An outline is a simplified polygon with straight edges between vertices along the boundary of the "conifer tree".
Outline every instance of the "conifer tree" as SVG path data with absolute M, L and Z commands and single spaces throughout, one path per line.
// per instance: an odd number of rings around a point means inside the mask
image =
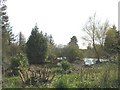
M 45 62 L 46 57 L 47 53 L 47 40 L 41 31 L 40 33 L 39 33 L 37 25 L 32 29 L 32 30 L 31 34 L 27 42 L 26 46 L 27 48 L 26 49 L 27 55 L 29 62 L 29 64 L 43 64 L 41 63 Z

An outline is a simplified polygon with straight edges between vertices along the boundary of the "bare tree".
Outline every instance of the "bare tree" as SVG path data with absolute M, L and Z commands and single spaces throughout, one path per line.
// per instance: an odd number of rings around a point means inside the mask
M 99 53 L 96 47 L 96 44 L 98 44 L 102 46 L 104 45 L 104 43 L 106 35 L 107 29 L 109 25 L 108 26 L 108 21 L 104 22 L 106 23 L 101 24 L 99 23 L 101 22 L 96 20 L 96 15 L 95 13 L 93 17 L 89 17 L 89 19 L 87 23 L 85 25 L 83 29 L 86 33 L 87 35 L 87 37 L 83 37 L 84 40 L 88 42 L 92 43 L 93 49 L 94 49 L 97 56 L 97 60 L 98 58 L 97 62 L 100 62 L 99 57 L 100 59 Z

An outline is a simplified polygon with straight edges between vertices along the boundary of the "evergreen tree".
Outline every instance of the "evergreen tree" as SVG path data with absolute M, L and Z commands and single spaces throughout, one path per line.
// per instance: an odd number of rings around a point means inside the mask
M 45 37 L 42 32 L 39 33 L 37 25 L 36 25 L 32 30 L 31 34 L 27 42 L 26 47 L 27 56 L 29 61 L 29 64 L 43 64 L 41 63 L 45 62 L 46 57 L 47 53 L 47 41 Z
M 1 44 L 0 47 L 1 45 L 0 49 L 3 49 L 1 50 L 2 54 L 0 54 L 2 58 L 1 57 L 2 61 L 2 65 L 3 75 L 7 72 L 4 71 L 7 70 L 9 68 L 11 61 L 11 57 L 13 57 L 13 54 L 10 52 L 15 52 L 13 51 L 17 49 L 12 49 L 11 51 L 11 47 L 13 46 L 14 41 L 15 41 L 13 32 L 12 31 L 12 27 L 11 27 L 9 22 L 9 18 L 6 12 L 7 12 L 6 9 L 7 11 L 7 7 L 5 3 L 6 0 L 1 0 L 0 3 L 0 28 L 3 30 L 0 30 L 2 33 L 0 33 L 1 34 L 0 37 L 1 35 L 0 40 L 1 38 L 0 43 Z
M 117 48 L 118 44 L 117 46 L 118 42 L 118 34 L 116 28 L 116 27 L 114 24 L 112 28 L 109 28 L 108 32 L 106 34 L 105 43 L 104 44 L 104 48 L 107 53 L 108 58 L 109 57 L 117 54 Z
M 24 36 L 21 31 L 19 34 L 19 46 L 21 46 L 25 45 L 26 41 Z
M 78 43 L 77 38 L 78 37 L 74 36 L 71 38 L 71 42 L 70 40 L 69 45 L 74 45 L 78 46 L 77 41 Z
M 47 35 L 47 43 L 48 47 L 47 54 L 47 59 L 51 61 L 52 63 L 56 57 L 55 48 L 54 40 L 53 39 L 52 35 Z
M 18 36 L 18 44 L 19 52 L 26 53 L 26 49 L 25 51 L 26 45 L 26 41 L 24 36 L 21 31 Z

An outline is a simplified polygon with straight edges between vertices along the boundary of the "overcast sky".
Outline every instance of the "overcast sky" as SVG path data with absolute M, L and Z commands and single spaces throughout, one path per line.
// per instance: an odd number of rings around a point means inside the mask
M 11 26 L 13 26 L 13 31 L 16 35 L 21 31 L 27 39 L 30 36 L 32 28 L 36 25 L 35 24 L 36 22 L 38 26 L 40 31 L 42 30 L 43 32 L 48 34 L 52 34 L 54 40 L 56 44 L 61 44 L 65 45 L 69 42 L 71 37 L 74 35 L 77 37 L 80 48 L 84 48 L 86 46 L 82 44 L 85 42 L 80 38 L 85 35 L 83 34 L 86 33 L 82 31 L 82 29 L 85 24 L 90 16 L 93 16 L 94 13 L 96 13 L 98 19 L 101 19 L 103 22 L 107 20 L 105 19 L 108 19 L 111 25 L 114 24 L 117 26 L 118 20 L 118 1 L 120 0 L 7 0 L 7 3 L 8 9 L 7 9 Z

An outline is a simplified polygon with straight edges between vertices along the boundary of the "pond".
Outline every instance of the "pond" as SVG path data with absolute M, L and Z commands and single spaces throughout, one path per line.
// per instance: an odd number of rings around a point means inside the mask
M 95 58 L 84 58 L 84 61 L 85 65 L 91 65 L 96 63 L 97 59 Z M 108 59 L 100 59 L 100 62 L 110 61 Z

